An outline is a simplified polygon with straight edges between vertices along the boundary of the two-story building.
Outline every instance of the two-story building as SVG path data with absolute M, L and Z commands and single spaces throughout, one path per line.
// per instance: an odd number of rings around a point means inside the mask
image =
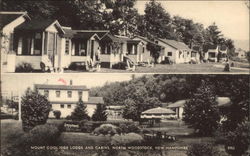
M 64 118 L 70 115 L 74 110 L 77 105 L 77 102 L 81 99 L 84 103 L 86 105 L 86 109 L 90 117 L 92 116 L 98 104 L 104 104 L 103 98 L 101 97 L 89 97 L 89 90 L 86 86 L 82 85 L 61 85 L 41 84 L 35 84 L 34 86 L 37 91 L 43 95 L 47 96 L 48 99 L 52 105 L 52 109 L 49 115 L 50 118 L 54 118 L 54 116 L 53 111 L 57 110 L 61 112 L 61 118 Z

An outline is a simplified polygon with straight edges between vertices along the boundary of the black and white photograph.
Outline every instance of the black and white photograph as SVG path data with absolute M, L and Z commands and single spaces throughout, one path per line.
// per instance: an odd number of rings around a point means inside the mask
M 0 107 L 0 130 L 1 144 L 0 148 L 1 156 L 250 156 L 250 70 L 249 25 L 250 5 L 249 0 L 142 0 L 0 0 L 0 48 L 1 52 Z

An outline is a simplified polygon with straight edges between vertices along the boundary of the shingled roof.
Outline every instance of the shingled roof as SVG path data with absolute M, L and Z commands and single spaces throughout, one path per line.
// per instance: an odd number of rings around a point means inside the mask
M 167 44 L 172 47 L 176 49 L 177 49 L 184 50 L 182 49 L 190 50 L 190 49 L 185 43 L 174 40 L 164 39 L 162 39 L 159 38 L 157 39 L 165 43 L 166 44 Z
M 61 90 L 90 90 L 84 85 L 57 85 L 41 84 L 36 84 L 34 85 L 36 89 L 47 89 L 58 90 L 56 89 Z
M 21 31 L 19 30 L 26 31 L 43 31 L 47 28 L 54 23 L 57 24 L 57 25 L 61 32 L 65 33 L 63 29 L 61 27 L 57 20 L 51 19 L 33 19 L 33 20 L 22 23 L 22 24 L 15 28 L 15 31 Z
M 28 18 L 29 18 L 29 17 L 26 12 L 0 12 L 0 28 L 1 30 L 7 25 L 18 18 L 24 16 Z
M 169 109 L 160 107 L 156 107 L 158 108 L 149 109 L 143 112 L 142 111 L 142 115 L 149 114 L 175 114 L 175 112 Z

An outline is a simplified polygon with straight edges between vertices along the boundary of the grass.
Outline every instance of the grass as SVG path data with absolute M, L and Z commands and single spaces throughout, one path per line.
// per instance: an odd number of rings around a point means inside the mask
M 140 73 L 199 73 L 197 74 L 204 73 L 224 73 L 222 68 L 218 68 L 214 66 L 217 65 L 223 65 L 220 63 L 204 63 L 200 64 L 175 64 L 171 65 L 165 64 L 158 64 L 154 67 L 150 68 L 151 67 L 137 67 L 135 71 L 120 70 L 114 69 L 102 68 L 100 72 L 104 73 L 108 72 L 119 73 L 135 73 L 133 72 Z M 236 69 L 232 69 L 231 72 L 236 73 L 246 73 L 246 71 L 244 71 Z

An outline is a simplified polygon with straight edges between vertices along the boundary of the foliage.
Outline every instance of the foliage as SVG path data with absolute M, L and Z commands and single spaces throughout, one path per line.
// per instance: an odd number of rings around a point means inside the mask
M 111 67 L 114 69 L 120 69 L 125 70 L 127 65 L 125 62 L 119 62 L 115 64 Z
M 134 133 L 127 133 L 129 134 L 119 135 L 114 135 L 111 139 L 111 145 L 138 145 L 143 141 L 143 137 L 141 135 Z
M 74 120 L 80 121 L 81 120 L 87 119 L 87 120 L 91 118 L 89 117 L 86 109 L 86 106 L 80 98 L 76 105 L 76 108 L 74 110 L 71 114 L 71 119 Z
M 132 133 L 130 132 L 136 133 L 140 133 L 141 129 L 133 123 L 129 124 L 120 124 L 119 127 L 121 129 L 121 133 Z
M 250 63 L 250 51 L 246 52 L 246 57 L 249 63 Z
M 39 125 L 27 133 L 22 134 L 13 144 L 14 145 L 10 147 L 11 155 L 18 156 L 20 155 L 35 156 L 49 155 L 53 154 L 53 152 L 49 150 L 33 150 L 32 151 L 31 146 L 54 146 L 58 144 L 58 140 L 61 133 L 56 126 L 47 124 L 43 125 Z
M 38 125 L 45 124 L 48 118 L 49 113 L 51 108 L 51 105 L 46 96 L 41 95 L 36 89 L 36 91 L 32 91 L 29 87 L 25 92 L 25 96 L 24 94 L 21 99 L 22 99 L 21 103 L 22 107 L 21 112 L 22 123 L 24 131 L 28 131 L 34 127 Z
M 56 111 L 53 111 L 53 113 L 56 119 L 60 119 L 61 113 L 62 112 L 58 110 L 54 110 Z
M 106 107 L 105 105 L 97 104 L 97 108 L 96 108 L 94 113 L 92 117 L 92 120 L 95 121 L 106 121 L 107 120 Z
M 86 65 L 82 65 L 81 63 L 75 62 L 71 62 L 71 63 L 68 68 L 70 70 L 85 70 L 86 72 L 87 68 L 86 70 Z
M 238 127 L 233 131 L 229 131 L 226 136 L 226 141 L 225 145 L 226 151 L 230 154 L 234 156 L 239 156 L 244 154 L 247 150 L 250 144 L 250 123 L 244 122 L 246 123 L 238 124 Z
M 197 134 L 208 136 L 206 135 L 211 135 L 217 127 L 220 118 L 216 100 L 216 97 L 213 92 L 212 87 L 208 85 L 204 80 L 201 85 L 197 90 L 197 91 L 190 100 L 185 103 L 184 108 L 184 116 L 183 120 L 192 127 L 199 133 Z
M 31 64 L 29 63 L 23 62 L 19 64 L 16 66 L 15 72 L 30 72 L 34 71 L 34 70 Z
M 196 144 L 193 144 L 189 147 L 187 152 L 187 156 L 214 156 L 218 155 L 218 151 L 216 150 L 215 149 L 211 144 L 198 143 L 194 143 Z
M 103 124 L 99 127 L 95 128 L 96 129 L 92 132 L 97 135 L 103 134 L 101 135 L 110 135 L 112 136 L 121 132 L 119 131 L 121 130 L 117 129 L 119 128 L 111 124 Z

